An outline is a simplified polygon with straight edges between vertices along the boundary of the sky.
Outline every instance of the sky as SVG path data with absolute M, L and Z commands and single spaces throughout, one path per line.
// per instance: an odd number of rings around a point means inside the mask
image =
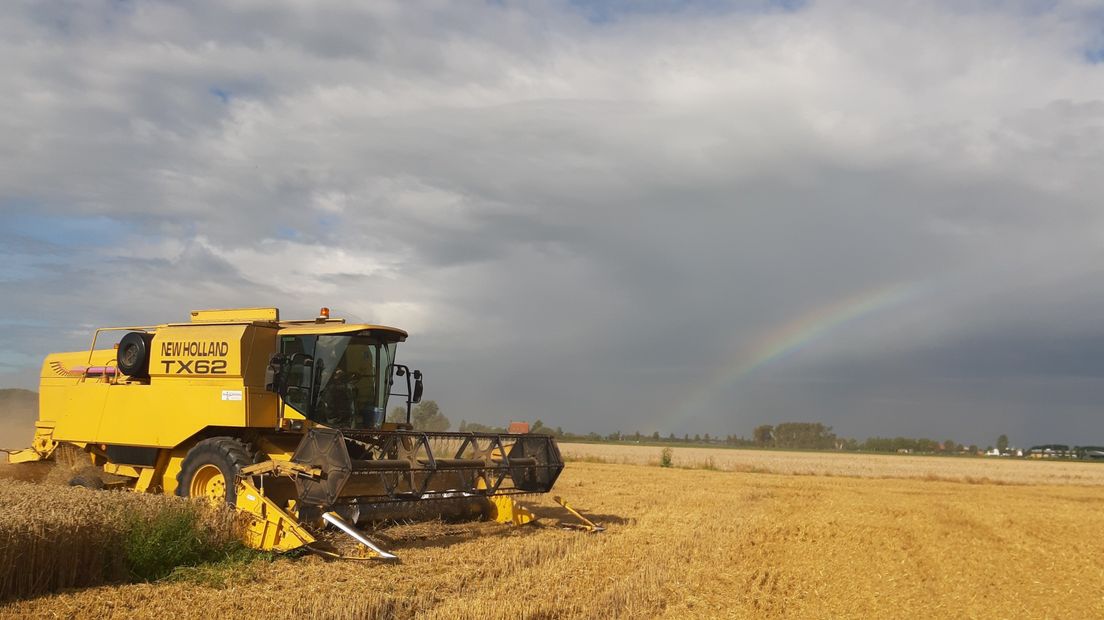
M 843 436 L 921 436 L 987 445 L 1003 432 L 1016 444 L 1104 442 L 1104 4 L 1086 1 L 859 0 L 655 2 L 395 2 L 256 0 L 176 2 L 15 0 L 0 17 L 0 386 L 35 388 L 40 361 L 50 351 L 86 349 L 95 326 L 183 321 L 196 308 L 278 305 L 285 317 L 312 317 L 322 305 L 350 319 L 401 326 L 411 334 L 399 357 L 426 374 L 426 393 L 451 419 L 496 424 L 523 418 L 579 432 L 751 434 L 755 425 L 785 421 L 822 421 Z

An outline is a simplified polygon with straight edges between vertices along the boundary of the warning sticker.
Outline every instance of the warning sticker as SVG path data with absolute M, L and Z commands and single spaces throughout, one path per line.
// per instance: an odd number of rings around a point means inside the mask
M 221 394 L 221 400 L 226 401 L 239 401 L 243 400 L 243 390 L 223 390 Z

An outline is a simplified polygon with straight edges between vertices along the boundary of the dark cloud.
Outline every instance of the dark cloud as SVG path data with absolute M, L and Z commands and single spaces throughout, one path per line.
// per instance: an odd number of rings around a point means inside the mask
M 239 5 L 140 3 L 20 3 L 0 16 L 0 124 L 0 256 L 3 260 L 0 381 L 30 387 L 43 352 L 84 346 L 93 325 L 181 320 L 191 308 L 273 304 L 289 315 L 311 316 L 320 305 L 411 330 L 405 358 L 428 371 L 430 391 L 451 417 L 491 422 L 530 417 L 576 430 L 747 433 L 757 422 L 820 418 L 847 435 L 912 434 L 984 443 L 1001 431 L 1024 443 L 1104 433 L 1090 412 L 1100 400 L 1100 280 L 1104 146 L 1104 71 L 1085 54 L 1099 44 L 1100 15 L 1077 3 L 929 3 L 906 6 L 842 1 L 814 3 L 498 3 L 451 5 L 268 2 Z M 792 351 L 760 365 L 756 355 L 798 333 Z M 886 288 L 907 292 L 899 301 L 853 312 Z

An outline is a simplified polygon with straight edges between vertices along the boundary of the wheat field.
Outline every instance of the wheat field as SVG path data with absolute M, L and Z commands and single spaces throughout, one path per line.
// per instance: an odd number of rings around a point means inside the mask
M 64 475 L 69 468 L 60 466 L 49 472 L 39 466 L 24 468 L 7 465 L 2 470 L 30 470 L 24 479 L 38 480 L 38 484 L 0 476 L 0 601 L 59 590 L 128 580 L 131 568 L 119 549 L 127 542 L 128 530 L 138 522 L 147 523 L 159 516 L 193 514 L 201 521 L 197 529 L 216 543 L 226 545 L 237 539 L 236 516 L 227 508 L 186 502 L 183 498 L 126 493 L 111 493 L 67 486 Z
M 596 462 L 571 462 L 555 490 L 608 527 L 604 533 L 586 534 L 555 527 L 566 515 L 546 498 L 535 500 L 541 524 L 516 528 L 487 523 L 406 525 L 375 532 L 403 558 L 399 565 L 325 560 L 314 556 L 253 562 L 214 585 L 186 580 L 95 587 L 16 601 L 0 608 L 1 617 L 466 618 L 856 618 L 912 616 L 952 618 L 1029 617 L 1104 617 L 1104 493 L 1089 484 L 1000 484 L 951 482 L 932 478 L 803 475 L 688 469 Z M 936 458 L 971 466 L 972 460 Z M 1044 469 L 1054 463 L 1027 464 Z
M 842 452 L 796 452 L 769 450 L 711 448 L 706 447 L 673 447 L 673 463 L 674 467 L 714 469 L 739 472 L 879 478 L 912 478 L 979 483 L 1012 484 L 1068 484 L 1104 486 L 1104 463 L 1079 461 L 1037 460 L 1014 458 L 923 456 Z M 661 448 L 653 446 L 576 443 L 559 444 L 563 456 L 569 460 L 627 464 L 658 465 Z

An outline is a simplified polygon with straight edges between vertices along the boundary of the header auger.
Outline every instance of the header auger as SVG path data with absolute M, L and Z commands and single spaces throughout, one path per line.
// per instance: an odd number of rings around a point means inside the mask
M 358 522 L 387 519 L 413 505 L 446 504 L 504 522 L 522 524 L 534 516 L 511 499 L 516 494 L 550 492 L 564 465 L 553 437 L 527 433 L 424 432 L 410 426 L 411 406 L 421 400 L 422 374 L 394 361 L 397 346 L 408 334 L 396 328 L 331 320 L 327 308 L 314 320 L 283 321 L 275 308 L 192 311 L 190 323 L 97 329 L 88 351 L 50 354 L 42 364 L 39 418 L 32 447 L 12 454 L 11 462 L 47 460 L 62 452 L 87 460 L 110 479 L 108 486 L 229 502 L 245 517 L 244 541 L 257 549 L 285 551 L 305 546 L 317 550 L 315 534 L 327 522 L 371 548 L 381 558 L 394 558 L 355 529 Z M 390 396 L 405 397 L 406 421 L 385 421 Z M 103 332 L 126 331 L 115 349 L 96 349 Z M 397 377 L 406 391 L 393 393 Z

